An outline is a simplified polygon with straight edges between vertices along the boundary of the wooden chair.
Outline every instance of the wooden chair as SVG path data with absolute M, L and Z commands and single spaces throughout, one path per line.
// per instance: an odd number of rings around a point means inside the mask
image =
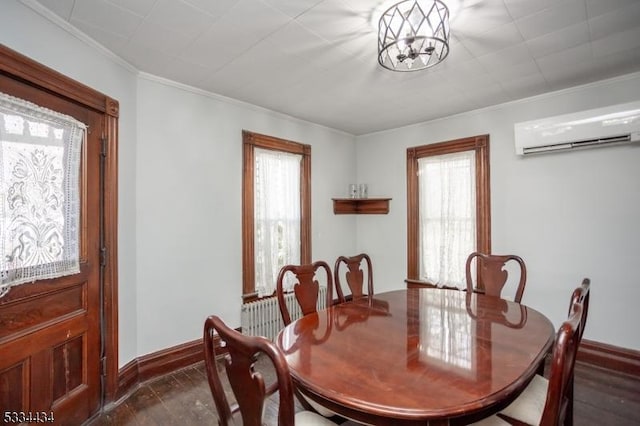
M 286 303 L 284 290 L 283 286 L 284 278 L 287 272 L 292 272 L 298 281 L 294 286 L 294 292 L 296 300 L 301 309 L 303 317 L 317 311 L 317 303 L 319 295 L 319 283 L 315 276 L 318 270 L 323 269 L 326 273 L 327 284 L 326 303 L 327 307 L 331 306 L 333 297 L 332 293 L 333 285 L 331 270 L 327 263 L 323 261 L 317 261 L 313 263 L 301 265 L 285 265 L 279 272 L 276 290 L 280 312 L 285 326 L 291 323 L 291 316 Z
M 275 344 L 263 337 L 254 337 L 246 336 L 226 326 L 224 322 L 216 316 L 211 316 L 206 319 L 204 326 L 204 335 L 205 363 L 209 384 L 217 410 L 220 426 L 238 424 L 233 421 L 242 419 L 241 425 L 250 426 L 259 426 L 263 425 L 264 403 L 266 398 L 279 390 L 278 415 L 278 426 L 309 425 L 326 426 L 335 424 L 327 419 L 309 411 L 295 413 L 293 396 L 294 389 L 286 359 Z M 228 352 L 224 357 L 224 363 L 229 381 L 237 402 L 231 405 L 226 396 L 216 362 L 217 353 L 213 338 L 215 330 Z M 277 381 L 267 386 L 261 373 L 254 368 L 259 354 L 265 354 L 273 364 Z
M 537 374 L 522 393 L 515 400 L 496 416 L 492 416 L 473 425 L 504 425 L 508 424 L 554 426 L 562 424 L 569 426 L 573 421 L 573 383 L 575 360 L 586 322 L 588 311 L 590 281 L 586 278 L 580 287 L 575 290 L 572 296 L 569 317 L 562 325 L 556 335 L 548 379 Z
M 590 279 L 584 278 L 582 282 L 581 286 L 575 289 L 572 295 L 571 301 L 569 307 L 568 315 L 570 316 L 572 312 L 573 306 L 576 303 L 581 303 L 584 305 L 583 316 L 581 323 L 581 328 L 579 337 L 581 342 L 584 329 L 586 325 L 589 303 L 590 295 Z
M 346 299 L 342 290 L 342 285 L 340 281 L 340 268 L 342 264 L 346 265 L 347 269 L 345 276 L 347 284 L 351 292 L 352 298 L 358 298 L 363 296 L 364 274 L 362 267 L 363 262 L 366 263 L 367 273 L 367 295 L 373 295 L 372 263 L 370 258 L 367 254 L 363 253 L 358 255 L 349 257 L 341 256 L 336 260 L 334 270 L 334 280 L 339 303 L 344 303 Z
M 285 300 L 284 283 L 284 278 L 288 271 L 293 273 L 298 282 L 294 286 L 294 294 L 303 316 L 317 312 L 317 305 L 319 294 L 319 283 L 317 279 L 314 279 L 317 273 L 321 269 L 325 271 L 327 281 L 326 306 L 329 307 L 333 302 L 332 290 L 333 286 L 332 274 L 329 265 L 323 261 L 317 261 L 311 264 L 295 265 L 285 265 L 279 272 L 277 280 L 276 293 L 283 322 L 285 326 L 291 323 L 291 316 Z M 325 417 L 332 417 L 336 414 L 297 391 L 296 395 L 305 408 L 314 410 Z
M 582 282 L 581 286 L 574 290 L 569 307 L 568 316 L 571 316 L 573 307 L 576 303 L 581 304 L 583 307 L 578 338 L 578 345 L 581 341 L 586 325 L 589 305 L 590 293 L 590 280 L 586 277 Z M 572 425 L 573 423 L 574 384 L 574 376 L 572 373 L 567 392 L 567 398 L 568 404 L 565 423 L 567 425 Z
M 469 255 L 466 262 L 466 271 L 467 291 L 471 292 L 473 291 L 483 293 L 491 296 L 500 297 L 508 277 L 508 272 L 502 268 L 510 261 L 515 261 L 520 267 L 520 278 L 514 299 L 515 302 L 520 303 L 522 298 L 526 283 L 526 266 L 523 260 L 519 256 L 513 255 L 494 255 L 475 252 Z M 471 263 L 474 258 L 477 258 L 478 265 L 477 269 L 478 275 L 478 283 L 482 285 L 481 288 L 474 286 L 471 271 Z

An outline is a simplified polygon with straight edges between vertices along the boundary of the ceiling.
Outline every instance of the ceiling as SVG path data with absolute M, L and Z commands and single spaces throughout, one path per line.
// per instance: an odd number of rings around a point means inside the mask
M 451 23 L 451 52 L 443 63 L 424 71 L 399 73 L 386 70 L 377 64 L 377 30 L 370 25 L 372 11 L 382 0 L 37 0 L 45 7 L 141 71 L 357 135 L 429 120 L 504 102 L 604 79 L 640 70 L 640 0 L 463 0 Z

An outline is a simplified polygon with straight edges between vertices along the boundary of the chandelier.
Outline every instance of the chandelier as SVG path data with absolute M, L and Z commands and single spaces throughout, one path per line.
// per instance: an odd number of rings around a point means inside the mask
M 446 5 L 440 0 L 405 0 L 397 3 L 384 12 L 379 21 L 378 28 L 378 61 L 383 67 L 393 71 L 406 72 L 421 70 L 434 66 L 444 60 L 449 52 L 449 11 Z

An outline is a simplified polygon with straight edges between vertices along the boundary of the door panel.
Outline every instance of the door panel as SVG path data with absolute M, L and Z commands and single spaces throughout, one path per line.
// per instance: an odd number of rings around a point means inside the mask
M 23 360 L 13 365 L 7 367 L 0 371 L 0 390 L 3 390 L 0 394 L 0 407 L 5 407 L 16 408 L 16 411 L 24 411 L 27 409 L 29 400 L 28 396 L 29 378 L 28 374 L 29 369 L 28 360 Z
M 87 136 L 82 148 L 80 199 L 80 273 L 64 277 L 38 281 L 13 287 L 7 295 L 0 299 L 0 410 L 0 415 L 6 411 L 27 412 L 53 412 L 56 424 L 73 425 L 80 424 L 100 408 L 100 363 L 101 354 L 100 323 L 100 270 L 99 257 L 100 235 L 100 138 L 104 125 L 103 115 L 65 99 L 0 74 L 0 91 L 74 117 L 88 125 Z

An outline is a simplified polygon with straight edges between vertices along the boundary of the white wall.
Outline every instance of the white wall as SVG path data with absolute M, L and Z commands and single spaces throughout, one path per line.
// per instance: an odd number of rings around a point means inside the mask
M 242 129 L 312 145 L 312 257 L 332 262 L 341 254 L 354 252 L 355 246 L 355 217 L 333 215 L 331 197 L 343 195 L 347 183 L 354 179 L 355 146 L 353 136 L 234 101 L 193 92 L 165 84 L 158 79 L 143 77 L 138 84 L 137 244 L 138 354 L 144 354 L 199 338 L 204 319 L 209 314 L 217 314 L 234 327 L 239 326 L 242 282 L 241 249 Z
M 45 17 L 15 0 L 2 0 L 0 19 L 0 39 L 3 44 L 118 100 L 120 105 L 119 150 L 119 366 L 139 356 L 198 338 L 206 315 L 217 313 L 235 327 L 240 325 L 242 272 L 241 267 L 241 130 L 245 129 L 312 145 L 312 258 L 331 260 L 355 249 L 355 217 L 333 215 L 331 197 L 344 195 L 347 183 L 355 179 L 355 145 L 353 136 L 234 101 L 198 94 L 139 75 L 131 67 L 95 46 L 83 35 L 51 16 Z
M 625 77 L 425 123 L 364 136 L 357 138 L 357 181 L 369 183 L 371 193 L 393 197 L 389 216 L 358 217 L 358 249 L 371 253 L 375 266 L 377 291 L 404 287 L 406 275 L 406 148 L 480 134 L 490 134 L 492 248 L 494 253 L 515 253 L 523 256 L 528 268 L 528 282 L 522 302 L 548 315 L 557 327 L 565 317 L 571 292 L 585 276 L 592 279 L 592 296 L 585 338 L 637 350 L 640 346 L 640 335 L 637 331 L 640 315 L 636 305 L 640 297 L 640 284 L 635 266 L 640 256 L 640 146 L 623 146 L 527 157 L 515 156 L 513 136 L 513 123 L 640 99 L 640 73 Z
M 136 151 L 136 97 L 137 73 L 130 68 L 109 58 L 94 47 L 90 46 L 72 33 L 63 29 L 17 1 L 11 0 L 1 0 L 0 23 L 0 41 L 8 47 L 21 53 L 119 101 L 120 110 L 119 127 L 119 206 L 118 219 L 119 263 L 118 267 L 119 281 L 119 362 L 121 366 L 137 356 L 136 297 L 136 263 L 135 214 L 136 198 L 135 175 Z

